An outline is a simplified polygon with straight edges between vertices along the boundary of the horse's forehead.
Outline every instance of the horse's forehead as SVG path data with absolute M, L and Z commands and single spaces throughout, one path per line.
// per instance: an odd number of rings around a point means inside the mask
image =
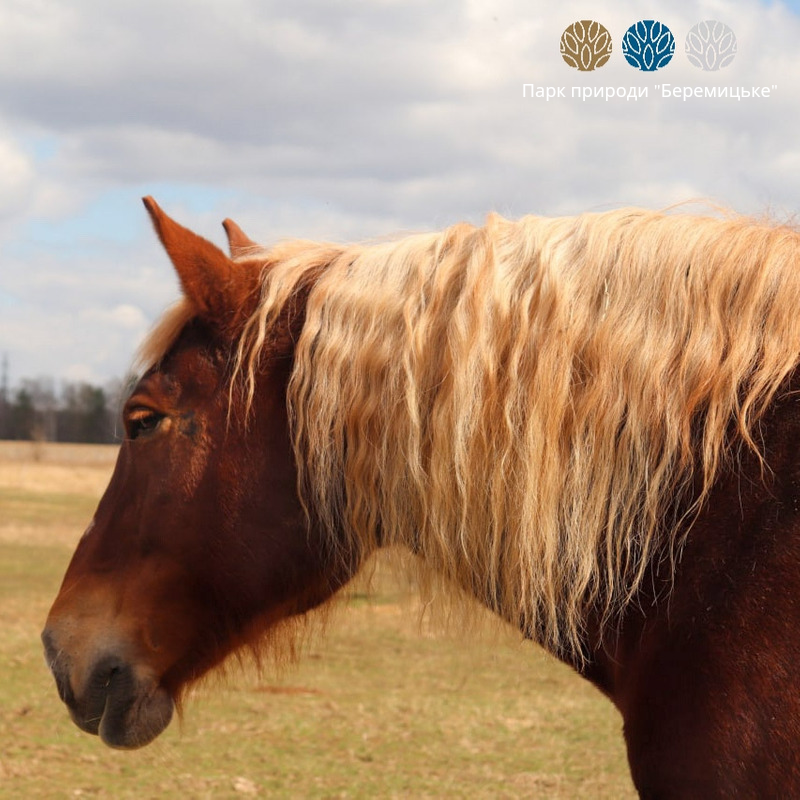
M 217 381 L 230 357 L 230 345 L 215 335 L 212 328 L 197 318 L 187 324 L 168 349 L 163 359 L 149 371 L 148 375 L 158 379 L 165 389 L 179 390 L 193 384 L 204 385 L 211 381 Z

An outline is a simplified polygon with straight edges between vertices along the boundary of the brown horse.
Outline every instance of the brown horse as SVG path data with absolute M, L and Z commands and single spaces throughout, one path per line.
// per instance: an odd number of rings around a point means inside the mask
M 490 217 L 483 229 L 465 225 L 365 247 L 293 242 L 261 250 L 226 220 L 232 258 L 168 218 L 150 198 L 145 201 L 157 232 L 181 279 L 184 296 L 143 346 L 144 375 L 124 408 L 125 437 L 111 482 L 73 558 L 42 634 L 48 662 L 75 724 L 116 748 L 142 747 L 165 729 L 184 688 L 244 646 L 286 652 L 298 620 L 330 599 L 379 547 L 402 546 L 417 554 L 426 578 L 479 601 L 565 660 L 607 694 L 621 712 L 633 779 L 642 797 L 800 797 L 800 406 L 795 392 L 800 348 L 800 236 L 791 229 L 748 221 L 628 210 L 560 219 Z

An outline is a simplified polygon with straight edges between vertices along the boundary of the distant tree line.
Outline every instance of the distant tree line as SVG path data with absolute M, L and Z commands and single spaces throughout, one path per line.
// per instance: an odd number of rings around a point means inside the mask
M 121 441 L 120 411 L 130 384 L 122 381 L 113 381 L 102 387 L 83 382 L 63 382 L 58 385 L 50 378 L 23 380 L 16 388 L 10 389 L 4 383 L 0 389 L 0 439 L 84 443 L 112 443 Z

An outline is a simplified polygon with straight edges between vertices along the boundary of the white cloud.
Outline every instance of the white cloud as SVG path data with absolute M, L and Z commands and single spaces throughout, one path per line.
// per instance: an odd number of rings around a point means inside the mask
M 34 175 L 34 168 L 31 160 L 13 140 L 0 135 L 0 221 L 8 217 L 13 217 L 19 215 L 23 211 L 31 192 Z
M 147 317 L 140 308 L 129 304 L 120 304 L 109 310 L 99 309 L 89 309 L 81 315 L 84 319 L 127 330 L 135 331 L 140 333 L 147 329 L 149 323 Z
M 746 212 L 787 211 L 800 207 L 800 145 L 795 131 L 800 99 L 800 19 L 779 4 L 688 0 L 668 4 L 627 0 L 592 6 L 591 14 L 610 28 L 615 49 L 607 68 L 581 76 L 561 62 L 557 45 L 562 29 L 588 13 L 584 2 L 532 3 L 523 0 L 411 2 L 401 0 L 281 3 L 264 0 L 76 0 L 68 5 L 35 0 L 9 0 L 0 6 L 0 268 L 0 351 L 8 350 L 16 374 L 62 373 L 78 363 L 100 376 L 123 373 L 141 330 L 176 291 L 175 279 L 149 230 L 137 196 L 153 191 L 179 219 L 221 242 L 220 219 L 232 215 L 255 237 L 272 241 L 287 236 L 350 239 L 445 225 L 463 217 L 479 222 L 492 208 L 507 214 L 570 213 L 628 203 L 658 206 L 703 196 Z M 636 73 L 621 58 L 620 41 L 629 23 L 650 16 L 667 20 L 678 40 L 673 64 L 656 76 Z M 694 23 L 707 18 L 723 19 L 740 40 L 738 57 L 722 74 L 703 74 L 682 57 L 683 38 Z M 665 100 L 655 87 L 664 81 L 674 85 L 778 86 L 769 100 Z M 571 98 L 571 86 L 648 87 L 649 97 L 639 102 Z M 548 103 L 522 98 L 522 83 L 566 87 L 568 97 Z M 87 330 L 68 332 L 67 312 Z

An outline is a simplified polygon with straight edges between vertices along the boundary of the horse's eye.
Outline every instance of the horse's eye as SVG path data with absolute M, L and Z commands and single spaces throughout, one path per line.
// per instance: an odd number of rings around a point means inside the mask
M 136 408 L 125 418 L 127 437 L 132 440 L 151 434 L 157 430 L 161 422 L 164 418 L 164 415 L 146 408 Z

